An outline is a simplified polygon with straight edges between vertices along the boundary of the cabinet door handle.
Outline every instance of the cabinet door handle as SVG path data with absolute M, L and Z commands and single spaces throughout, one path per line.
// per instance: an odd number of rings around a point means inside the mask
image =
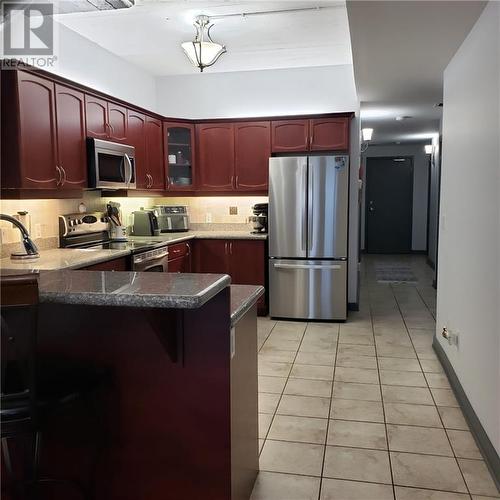
M 59 166 L 56 165 L 55 167 L 58 174 L 58 180 L 56 182 L 56 186 L 58 186 L 58 187 L 62 185 L 62 172 Z
M 61 186 L 62 184 L 62 186 L 66 183 L 67 179 L 66 171 L 65 171 L 64 167 L 60 167 L 60 168 L 62 171 L 63 177 Z
M 114 128 L 109 122 L 108 125 L 112 133 L 114 133 Z
M 237 175 L 235 179 L 235 187 L 237 188 L 239 184 L 239 176 Z
M 152 175 L 150 173 L 151 185 L 150 187 L 152 188 L 154 184 L 154 180 Z
M 186 243 L 187 251 L 187 256 L 190 256 L 191 255 L 191 251 L 190 244 L 188 243 Z
M 228 244 L 229 243 L 225 242 L 225 253 L 227 256 L 228 252 Z
M 231 256 L 233 252 L 233 244 L 231 241 L 229 244 L 230 252 Z
M 231 186 L 232 186 L 236 185 L 234 183 L 234 177 L 232 174 L 231 179 Z

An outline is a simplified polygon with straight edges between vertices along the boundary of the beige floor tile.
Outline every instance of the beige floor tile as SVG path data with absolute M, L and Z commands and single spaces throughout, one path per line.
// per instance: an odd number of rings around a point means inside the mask
M 353 368 L 358 368 L 377 369 L 377 359 L 373 356 L 364 356 L 348 354 L 338 354 L 336 361 L 336 366 L 348 367 Z
M 371 384 L 379 384 L 378 370 L 374 370 L 362 368 L 353 368 L 337 366 L 335 372 L 335 381 L 342 382 L 366 383 Z
M 363 421 L 383 423 L 384 421 L 384 415 L 382 403 L 375 401 L 365 401 L 333 398 L 331 406 L 331 418 L 346 420 Z
M 303 333 L 292 330 L 282 329 L 278 329 L 276 326 L 270 334 L 269 339 L 279 340 L 292 341 L 299 341 L 303 338 Z
M 411 486 L 419 488 L 427 488 L 455 492 L 462 492 L 466 494 L 467 490 L 455 458 L 437 456 L 416 454 L 395 452 L 390 452 L 394 480 L 394 484 L 402 486 Z
M 500 496 L 499 492 L 496 487 L 485 463 L 481 460 L 473 460 L 458 458 L 458 462 L 461 469 L 470 492 L 473 494 L 491 496 Z
M 340 344 L 338 348 L 338 355 L 344 355 L 365 356 L 375 356 L 375 348 L 372 346 L 358 345 Z
M 305 329 L 306 334 L 312 334 L 317 333 L 322 334 L 326 334 L 332 338 L 332 339 L 336 340 L 339 330 L 339 323 L 308 323 L 306 330 Z
M 258 371 L 259 375 L 268 376 L 282 377 L 286 377 L 289 375 L 292 365 L 291 363 L 281 363 L 268 361 L 264 359 L 260 358 L 258 364 Z
M 460 407 L 456 399 L 452 390 L 450 389 L 439 389 L 431 388 L 432 395 L 435 401 L 436 406 Z
M 409 488 L 396 486 L 395 489 L 396 496 L 396 500 L 469 500 L 469 495 L 465 494 L 447 492 L 443 491 L 436 491 L 424 489 Z
M 307 323 L 296 321 L 277 321 L 275 326 L 273 332 L 279 333 L 292 332 L 298 335 L 302 336 L 306 329 Z
M 295 378 L 311 379 L 322 380 L 333 380 L 333 367 L 314 365 L 304 365 L 295 363 L 292 368 L 290 373 L 290 377 Z
M 339 339 L 339 343 L 342 344 L 365 345 L 373 346 L 375 344 L 372 332 L 368 334 L 356 333 L 351 333 L 341 332 Z
M 279 473 L 265 472 L 261 471 L 257 477 L 252 495 L 250 500 L 317 500 L 319 494 L 320 482 L 319 478 Z
M 323 353 L 335 353 L 337 349 L 337 343 L 329 340 L 325 340 L 307 339 L 305 337 L 300 346 L 300 352 L 307 352 L 312 353 L 316 352 Z
M 444 429 L 421 427 L 387 424 L 387 432 L 389 443 L 389 449 L 392 451 L 400 451 L 404 452 L 448 456 L 452 457 L 453 453 Z
M 264 393 L 259 393 L 258 398 L 258 407 L 259 413 L 274 414 L 276 410 L 278 403 L 280 399 L 280 394 Z
M 474 439 L 472 435 L 469 431 L 455 430 L 447 430 L 447 433 L 456 457 L 462 458 L 475 459 L 483 459 L 482 455 L 478 448 Z
M 267 348 L 272 347 L 278 350 L 287 350 L 295 352 L 298 350 L 300 344 L 300 340 L 284 340 L 273 337 L 273 338 L 269 337 L 266 341 L 262 349 L 266 349 Z
M 292 378 L 290 378 L 285 387 L 284 394 L 309 396 L 324 397 L 331 397 L 332 382 L 328 381 Z
M 285 385 L 287 379 L 283 377 L 279 377 L 259 376 L 258 379 L 258 388 L 259 392 L 280 394 L 283 392 Z
M 268 434 L 268 439 L 288 441 L 303 442 L 315 444 L 324 444 L 326 439 L 327 423 L 328 419 L 294 416 L 280 415 L 276 415 L 273 420 L 271 427 Z
M 313 365 L 332 366 L 335 364 L 335 353 L 333 352 L 326 353 L 316 352 L 312 353 L 299 351 L 295 360 L 296 363 L 301 364 Z
M 441 364 L 438 360 L 431 360 L 422 359 L 420 362 L 422 369 L 425 373 L 444 373 L 444 371 Z
M 469 430 L 469 428 L 461 409 L 460 408 L 446 407 L 442 407 L 440 406 L 437 408 L 443 422 L 444 427 L 448 429 Z
M 429 360 L 438 360 L 438 359 L 432 347 L 428 346 L 428 347 L 415 346 L 415 350 L 419 359 L 422 360 L 424 359 Z
M 378 349 L 382 347 L 405 347 L 412 348 L 412 343 L 408 335 L 393 335 L 391 336 L 375 336 L 376 345 Z
M 411 372 L 422 372 L 419 362 L 415 359 L 411 359 L 393 358 L 378 357 L 379 369 L 384 370 L 408 371 Z
M 273 418 L 273 414 L 267 414 L 259 413 L 258 416 L 259 438 L 261 439 L 265 439 L 270 427 Z
M 323 474 L 324 477 L 381 483 L 386 484 L 391 484 L 391 475 L 388 452 L 387 451 L 340 447 L 336 446 L 327 446 Z
M 291 351 L 284 351 L 270 348 L 266 350 L 261 350 L 259 353 L 259 361 L 262 360 L 269 362 L 292 363 L 295 357 L 295 352 Z
M 348 383 L 335 381 L 333 391 L 333 398 L 358 400 L 375 401 L 381 401 L 380 387 L 378 385 L 372 384 Z
M 327 444 L 332 445 L 386 450 L 387 448 L 385 425 L 381 423 L 364 422 L 340 420 L 330 420 L 330 424 L 328 430 Z
M 320 500 L 393 500 L 393 493 L 392 486 L 372 483 L 367 483 L 334 479 L 324 478 L 322 482 Z
M 279 441 L 274 441 L 268 439 L 264 445 L 259 462 L 261 471 L 280 472 L 313 476 L 320 476 L 321 473 L 324 449 L 324 445 L 319 445 Z
M 390 357 L 401 358 L 416 359 L 416 355 L 413 347 L 402 346 L 386 345 L 377 346 L 377 355 L 383 357 Z
M 384 403 L 386 422 L 391 424 L 410 425 L 442 428 L 441 420 L 435 406 L 414 404 L 394 403 Z
M 381 385 L 384 402 L 405 403 L 434 405 L 429 388 L 411 387 L 391 386 Z
M 265 440 L 260 438 L 258 439 L 259 447 L 259 455 L 262 450 Z
M 380 379 L 382 384 L 387 385 L 402 386 L 423 387 L 427 387 L 427 384 L 423 374 L 418 372 L 385 370 L 380 370 Z
M 311 417 L 328 418 L 329 413 L 330 399 L 326 398 L 305 396 L 301 396 L 283 395 L 277 410 L 277 414 Z
M 434 373 L 426 373 L 425 376 L 426 379 L 430 388 L 451 389 L 447 376 L 443 373 L 444 374 Z

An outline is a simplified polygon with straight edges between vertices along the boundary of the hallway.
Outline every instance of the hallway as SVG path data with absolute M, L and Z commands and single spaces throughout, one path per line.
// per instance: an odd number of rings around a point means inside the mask
M 308 323 L 275 321 L 265 318 L 259 320 L 259 395 L 260 473 L 252 496 L 252 500 L 449 500 L 499 498 L 498 493 L 472 437 L 438 359 L 431 346 L 435 327 L 436 294 L 431 285 L 433 273 L 422 256 L 368 256 L 363 259 L 360 312 L 351 312 L 345 324 Z M 377 282 L 388 273 L 413 275 L 411 283 Z

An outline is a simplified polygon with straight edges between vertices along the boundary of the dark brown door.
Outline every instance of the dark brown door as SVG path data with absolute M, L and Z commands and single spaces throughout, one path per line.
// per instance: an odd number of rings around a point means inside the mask
M 271 153 L 270 134 L 270 122 L 246 122 L 234 124 L 235 146 L 235 186 L 238 191 L 264 191 L 268 189 L 268 170 L 269 158 Z
M 309 148 L 309 120 L 283 120 L 271 122 L 272 152 L 306 152 Z
M 264 285 L 265 279 L 265 266 L 264 241 L 254 240 L 229 240 L 230 272 L 233 284 Z
M 205 239 L 196 240 L 195 251 L 195 272 L 222 274 L 230 274 L 229 261 L 229 244 L 227 240 Z
M 95 97 L 89 95 L 85 95 L 86 115 L 86 126 L 87 136 L 100 139 L 108 139 L 109 135 L 107 103 L 105 100 Z
M 190 260 L 189 256 L 185 255 L 168 261 L 168 273 L 185 273 L 190 272 Z
M 62 170 L 62 187 L 65 189 L 81 189 L 87 187 L 87 162 L 85 136 L 85 97 L 83 93 L 77 91 L 55 83 L 56 105 L 56 115 L 58 154 L 58 165 Z
M 366 250 L 370 253 L 407 253 L 411 252 L 412 234 L 413 177 L 413 162 L 411 157 L 379 157 L 368 157 L 367 161 L 366 180 Z
M 108 103 L 108 112 L 109 136 L 110 140 L 120 142 L 126 142 L 127 138 L 127 125 L 128 121 L 127 116 L 127 110 L 125 107 L 112 103 Z
M 311 138 L 310 149 L 312 151 L 323 151 L 327 150 L 331 151 L 340 150 L 349 150 L 349 118 L 345 117 L 339 118 L 317 119 L 310 119 Z
M 135 152 L 136 184 L 137 188 L 145 189 L 150 187 L 151 182 L 147 165 L 146 154 L 146 143 L 145 120 L 145 115 L 136 111 L 128 110 L 127 143 L 135 147 Z
M 234 189 L 234 127 L 232 123 L 220 123 L 216 124 L 202 124 L 196 126 L 197 134 L 197 148 L 199 161 L 197 167 L 197 182 L 199 190 L 204 191 L 230 191 Z
M 57 150 L 55 107 L 55 94 L 54 83 L 30 74 L 18 71 L 18 82 L 20 133 L 21 187 L 30 188 L 52 189 L 57 187 L 61 179 L 57 172 L 56 166 Z
M 154 117 L 146 116 L 145 130 L 146 132 L 146 159 L 148 167 L 148 171 L 151 177 L 151 189 L 163 190 L 165 187 L 165 174 L 163 152 L 163 141 L 162 122 Z

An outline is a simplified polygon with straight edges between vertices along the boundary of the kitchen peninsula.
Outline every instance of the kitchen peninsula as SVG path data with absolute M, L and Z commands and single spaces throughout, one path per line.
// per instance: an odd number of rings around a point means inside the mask
M 100 374 L 100 385 L 90 399 L 77 413 L 56 415 L 47 423 L 42 450 L 41 471 L 44 476 L 67 478 L 92 487 L 95 500 L 115 498 L 158 500 L 168 498 L 232 500 L 249 498 L 258 469 L 257 410 L 257 365 L 256 304 L 263 291 L 263 287 L 231 285 L 228 275 L 117 272 L 57 270 L 39 272 L 39 355 L 41 359 L 63 359 L 74 367 L 85 367 L 85 372 Z M 73 498 L 66 490 L 52 499 Z M 22 272 L 3 270 L 2 274 Z

